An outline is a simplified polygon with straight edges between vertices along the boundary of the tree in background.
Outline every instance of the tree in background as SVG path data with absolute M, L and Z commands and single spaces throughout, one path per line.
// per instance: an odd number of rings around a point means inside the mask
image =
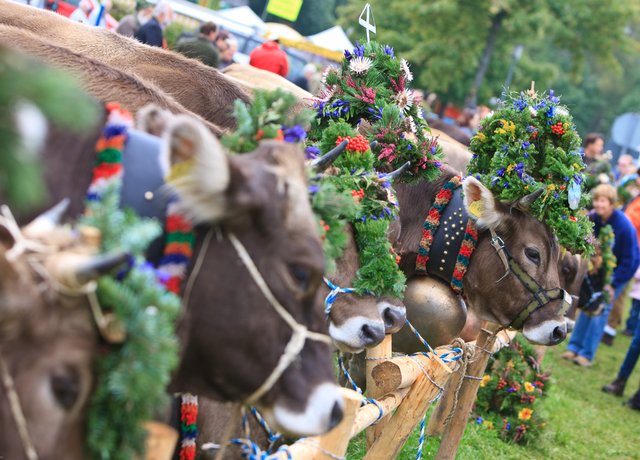
M 312 35 L 332 27 L 336 24 L 336 3 L 342 4 L 345 1 L 337 0 L 304 0 L 297 20 L 293 23 L 287 21 L 279 17 L 268 14 L 266 18 L 266 22 L 280 22 L 289 25 L 304 36 Z M 250 0 L 249 4 L 253 11 L 260 16 L 262 16 L 268 0 Z
M 618 95 L 621 89 L 630 90 L 640 55 L 640 41 L 636 33 L 640 9 L 639 2 L 611 0 L 540 0 L 536 2 L 517 0 L 438 0 L 426 2 L 371 0 L 378 28 L 377 40 L 394 46 L 398 52 L 409 60 L 419 85 L 439 94 L 441 99 L 460 105 L 473 102 L 487 103 L 490 98 L 502 95 L 504 80 L 511 62 L 514 45 L 525 45 L 524 54 L 518 65 L 511 88 L 528 88 L 530 80 L 535 80 L 540 88 L 554 87 L 576 116 L 576 123 L 581 131 L 604 128 L 620 109 L 617 104 L 631 105 L 639 97 Z M 345 6 L 338 8 L 339 23 L 352 33 L 352 39 L 360 39 L 365 35 L 356 22 L 363 6 L 360 0 L 349 0 Z

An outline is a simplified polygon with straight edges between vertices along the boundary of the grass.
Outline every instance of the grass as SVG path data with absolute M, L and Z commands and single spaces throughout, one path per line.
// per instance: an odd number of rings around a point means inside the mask
M 550 459 L 558 460 L 587 459 L 613 459 L 617 460 L 640 459 L 640 436 L 637 431 L 640 424 L 640 412 L 625 407 L 621 404 L 638 389 L 640 371 L 636 370 L 632 376 L 622 399 L 602 392 L 601 387 L 615 378 L 630 342 L 629 337 L 618 334 L 612 347 L 601 345 L 593 367 L 586 369 L 559 358 L 566 349 L 566 344 L 548 348 L 543 363 L 543 368 L 552 373 L 552 386 L 541 407 L 547 420 L 547 425 L 541 436 L 535 441 L 525 446 L 504 443 L 495 433 L 473 423 L 468 424 L 457 454 L 457 460 L 496 459 Z M 402 460 L 415 460 L 419 433 L 417 427 L 398 458 Z M 349 460 L 362 459 L 365 451 L 364 437 L 360 436 L 351 442 L 347 456 Z M 423 450 L 423 459 L 434 459 L 439 443 L 439 439 L 429 438 Z

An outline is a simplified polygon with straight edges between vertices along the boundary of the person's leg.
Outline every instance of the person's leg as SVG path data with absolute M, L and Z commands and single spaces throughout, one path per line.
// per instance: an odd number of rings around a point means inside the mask
M 628 349 L 624 360 L 619 372 L 618 376 L 621 378 L 628 379 L 632 372 L 640 356 L 640 323 L 638 323 L 632 340 Z
M 581 311 L 576 322 L 567 347 L 568 350 L 578 355 L 583 348 L 585 339 L 591 323 L 593 317 L 587 315 Z
M 577 353 L 592 362 L 594 358 L 602 337 L 604 329 L 607 323 L 608 317 L 613 306 L 613 304 L 611 303 L 606 305 L 602 314 L 593 318 L 589 329 L 586 333 L 583 349 Z M 615 291 L 614 302 L 622 292 L 625 286 L 620 286 Z
M 638 323 L 640 323 L 639 319 L 640 317 L 640 299 L 632 299 L 632 303 L 630 311 L 629 316 L 626 322 L 626 330 L 632 333 L 634 332 Z

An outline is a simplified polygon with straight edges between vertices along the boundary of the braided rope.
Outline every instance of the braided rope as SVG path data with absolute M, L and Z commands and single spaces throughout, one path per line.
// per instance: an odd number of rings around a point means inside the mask
M 355 292 L 355 288 L 343 288 L 338 286 L 331 282 L 328 278 L 324 277 L 324 281 L 331 290 L 325 299 L 324 304 L 325 309 L 324 311 L 326 318 L 330 315 L 333 304 L 337 298 L 339 294 L 344 293 L 348 293 Z
M 363 391 L 355 382 L 346 368 L 344 364 L 343 357 L 342 353 L 338 353 L 338 361 L 341 368 L 347 380 L 354 390 L 363 397 L 362 405 L 371 404 L 375 405 L 378 408 L 379 412 L 377 419 L 372 423 L 375 424 L 384 417 L 384 411 L 382 407 L 378 401 L 372 398 L 364 397 Z

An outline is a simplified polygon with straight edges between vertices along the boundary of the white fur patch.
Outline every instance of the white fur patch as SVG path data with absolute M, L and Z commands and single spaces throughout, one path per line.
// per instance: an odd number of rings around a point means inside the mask
M 463 181 L 462 185 L 464 194 L 464 204 L 470 216 L 475 219 L 477 224 L 480 229 L 489 228 L 496 228 L 499 224 L 502 218 L 500 214 L 496 209 L 495 203 L 495 199 L 491 191 L 485 187 L 482 183 L 472 176 L 467 176 Z M 480 202 L 479 206 L 471 203 Z
M 532 343 L 542 345 L 555 345 L 559 342 L 554 341 L 553 333 L 556 327 L 563 329 L 567 333 L 567 324 L 564 318 L 558 320 L 548 320 L 538 324 L 533 327 L 527 327 L 526 322 L 522 332 L 525 338 Z
M 341 325 L 337 326 L 332 322 L 329 323 L 329 334 L 338 349 L 344 352 L 357 353 L 361 351 L 368 346 L 373 345 L 366 341 L 362 334 L 362 328 L 366 325 L 371 329 L 378 332 L 378 335 L 384 336 L 384 324 L 382 320 L 375 320 L 368 318 L 359 316 L 350 318 Z
M 211 134 L 207 128 L 194 118 L 184 115 L 178 115 L 171 122 L 164 137 L 164 144 L 161 161 L 165 165 L 174 165 L 189 159 L 177 157 L 176 152 L 180 149 L 192 157 L 193 164 L 186 173 L 171 181 L 168 186 L 178 193 L 181 199 L 181 207 L 186 216 L 195 223 L 206 222 L 214 222 L 223 217 L 226 211 L 225 192 L 228 188 L 230 179 L 229 166 L 229 160 L 220 142 Z
M 344 407 L 343 398 L 339 387 L 335 384 L 327 382 L 319 385 L 313 391 L 308 399 L 304 412 L 294 412 L 282 405 L 277 400 L 272 411 L 272 416 L 276 424 L 284 431 L 292 435 L 299 436 L 310 436 L 323 434 L 333 427 L 331 421 L 331 414 L 337 404 L 343 411 Z

